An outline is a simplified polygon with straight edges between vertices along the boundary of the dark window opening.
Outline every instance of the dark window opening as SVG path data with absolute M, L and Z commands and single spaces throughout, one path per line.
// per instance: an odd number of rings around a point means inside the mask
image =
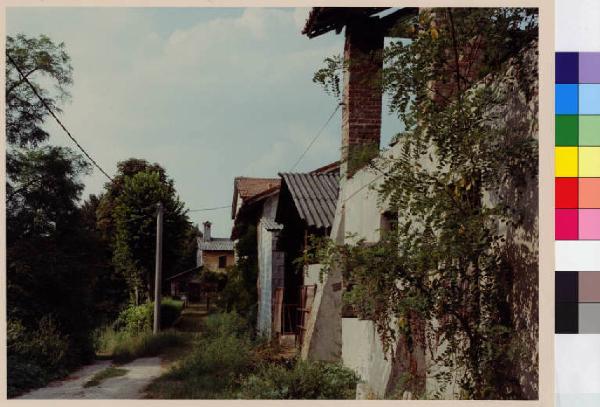
M 218 267 L 221 269 L 226 267 L 227 263 L 227 256 L 219 256 L 218 261 Z
M 380 232 L 381 236 L 385 235 L 385 234 L 397 229 L 398 218 L 396 213 L 390 211 L 386 211 L 381 214 L 380 219 Z

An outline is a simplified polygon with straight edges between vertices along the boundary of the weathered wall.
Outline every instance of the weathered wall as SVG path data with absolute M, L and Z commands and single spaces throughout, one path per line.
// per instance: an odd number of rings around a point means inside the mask
M 235 262 L 233 252 L 229 251 L 209 251 L 203 250 L 202 252 L 203 264 L 208 270 L 216 272 L 225 272 L 225 268 L 219 268 L 219 256 L 227 256 L 226 263 L 227 267 L 235 265 Z
M 259 224 L 257 231 L 258 253 L 258 279 L 257 283 L 258 297 L 258 304 L 257 327 L 260 334 L 267 336 L 271 336 L 272 300 L 272 286 L 271 282 L 272 278 L 272 233 L 265 229 L 263 225 Z
M 274 221 L 278 199 L 277 195 L 267 199 L 263 205 L 262 215 L 257 228 L 258 260 L 258 279 L 257 279 L 258 303 L 257 328 L 260 334 L 267 336 L 272 336 L 272 318 L 273 298 L 274 288 L 283 286 L 283 278 L 279 275 L 277 268 L 282 266 L 279 252 L 274 251 L 275 247 L 276 232 L 269 231 L 267 226 Z

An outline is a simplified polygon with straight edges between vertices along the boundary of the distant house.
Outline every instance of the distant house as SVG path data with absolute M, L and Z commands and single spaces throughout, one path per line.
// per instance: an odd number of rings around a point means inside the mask
M 261 334 L 269 336 L 278 331 L 279 324 L 273 324 L 273 308 L 274 294 L 278 288 L 283 287 L 283 253 L 277 250 L 277 243 L 281 226 L 274 221 L 278 203 L 281 179 L 275 178 L 259 178 L 237 177 L 234 181 L 234 193 L 232 203 L 232 218 L 234 222 L 231 238 L 237 240 L 255 230 L 256 244 L 256 254 L 258 261 L 257 291 L 258 297 L 257 328 Z
M 204 227 L 204 231 L 203 236 L 198 238 L 197 267 L 202 267 L 206 270 L 217 272 L 225 272 L 226 267 L 232 266 L 235 264 L 234 253 L 234 242 L 228 238 L 220 238 L 212 237 L 211 232 L 211 222 L 208 221 L 203 223 Z
M 198 301 L 201 295 L 200 282 L 200 275 L 203 267 L 194 267 L 167 278 L 166 280 L 169 285 L 169 292 L 172 297 L 177 298 L 184 296 L 186 296 L 189 301 Z

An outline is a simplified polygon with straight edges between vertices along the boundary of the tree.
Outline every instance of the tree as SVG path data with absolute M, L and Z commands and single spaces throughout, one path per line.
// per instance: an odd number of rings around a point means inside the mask
M 145 299 L 151 299 L 153 295 L 155 260 L 156 222 L 156 211 L 158 202 L 162 202 L 165 209 L 163 235 L 163 259 L 164 279 L 190 265 L 189 242 L 192 227 L 185 212 L 183 204 L 176 194 L 173 180 L 167 177 L 164 169 L 157 164 L 151 165 L 144 160 L 132 159 L 118 163 L 119 172 L 113 182 L 107 183 L 105 192 L 98 207 L 98 225 L 110 239 L 113 249 L 113 263 L 115 270 L 126 278 L 132 295 L 137 303 Z
M 49 113 L 30 87 L 21 76 L 12 62 L 16 63 L 27 79 L 35 88 L 37 92 L 55 112 L 60 112 L 60 103 L 69 99 L 68 86 L 72 84 L 72 67 L 70 63 L 70 58 L 66 52 L 64 43 L 56 44 L 44 34 L 34 39 L 21 34 L 14 36 L 7 36 L 6 48 L 7 62 L 5 66 L 6 84 L 5 94 L 6 98 L 6 133 L 7 141 L 10 145 L 27 146 L 34 146 L 48 139 L 49 135 L 41 126 Z M 54 85 L 54 95 L 38 83 L 49 79 Z
M 390 107 L 406 125 L 406 130 L 396 137 L 397 151 L 391 159 L 380 158 L 369 163 L 372 169 L 381 173 L 380 200 L 400 216 L 394 233 L 389 233 L 376 245 L 367 245 L 362 241 L 332 249 L 329 244 L 321 247 L 318 252 L 329 255 L 323 262 L 341 264 L 346 278 L 353 284 L 346 297 L 361 317 L 373 320 L 386 349 L 391 350 L 399 333 L 410 339 L 418 337 L 425 341 L 416 321 L 425 321 L 432 337 L 445 342 L 446 348 L 435 356 L 437 363 L 448 368 L 436 377 L 442 384 L 449 381 L 448 369 L 463 373 L 459 381 L 464 398 L 523 398 L 523 389 L 515 369 L 520 358 L 533 352 L 519 343 L 512 309 L 514 268 L 501 226 L 514 230 L 522 226 L 528 182 L 536 183 L 537 170 L 536 111 L 528 112 L 528 106 L 537 106 L 537 69 L 535 53 L 525 52 L 537 37 L 537 15 L 535 10 L 497 8 L 493 9 L 434 9 L 421 11 L 418 19 L 404 23 L 403 33 L 413 27 L 414 37 L 409 41 L 393 41 L 385 50 L 384 86 L 391 99 Z M 336 82 L 323 74 L 340 72 L 327 65 L 314 79 L 326 86 Z M 523 110 L 512 122 L 506 117 L 509 102 L 516 103 L 510 108 Z M 529 259 L 535 263 L 535 252 L 529 251 Z M 513 197 L 508 197 L 507 190 L 515 191 Z M 515 99 L 513 89 L 520 91 Z
M 63 44 L 55 45 L 46 35 L 35 38 L 18 35 L 7 39 L 6 89 L 7 153 L 7 283 L 8 349 L 9 393 L 12 395 L 29 387 L 42 385 L 47 381 L 90 359 L 94 353 L 91 333 L 98 321 L 93 296 L 97 267 L 96 241 L 86 228 L 78 205 L 83 188 L 80 177 L 90 171 L 90 165 L 69 148 L 48 145 L 49 133 L 42 127 L 49 112 L 26 82 L 19 75 L 13 63 L 17 64 L 47 105 L 58 113 L 61 103 L 68 99 L 67 87 L 71 84 L 72 69 Z M 47 91 L 48 85 L 54 85 L 54 92 Z

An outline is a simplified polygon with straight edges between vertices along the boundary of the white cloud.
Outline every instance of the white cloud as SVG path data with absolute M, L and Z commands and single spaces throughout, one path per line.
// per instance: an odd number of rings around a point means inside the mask
M 46 33 L 56 40 L 65 42 L 74 67 L 73 103 L 64 108 L 63 120 L 81 142 L 110 173 L 114 172 L 116 162 L 134 156 L 160 162 L 175 180 L 179 192 L 189 208 L 221 206 L 231 200 L 233 177 L 237 175 L 275 176 L 278 171 L 288 170 L 320 128 L 335 106 L 335 101 L 311 82 L 312 75 L 325 57 L 342 51 L 342 36 L 329 35 L 310 40 L 300 34 L 308 10 L 249 8 L 239 12 L 232 10 L 214 11 L 209 19 L 201 9 L 191 11 L 198 21 L 188 18 L 186 23 L 161 17 L 161 12 L 127 8 L 87 9 L 34 8 L 8 12 L 8 32 Z M 313 168 L 334 160 L 339 156 L 339 123 L 333 120 L 298 168 Z M 227 235 L 231 223 L 226 211 L 193 213 L 194 222 L 213 220 L 217 235 Z M 105 180 L 98 171 L 86 178 L 87 192 L 99 192 Z M 56 126 L 49 125 L 53 132 L 52 142 L 72 146 Z

